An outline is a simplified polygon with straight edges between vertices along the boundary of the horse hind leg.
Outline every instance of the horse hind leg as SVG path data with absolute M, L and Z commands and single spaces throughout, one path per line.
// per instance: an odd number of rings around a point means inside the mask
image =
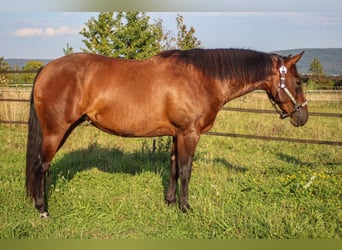
M 35 206 L 39 212 L 41 218 L 49 218 L 47 198 L 46 189 L 45 184 L 46 186 L 46 174 L 50 168 L 50 164 L 58 149 L 61 141 L 64 135 L 59 135 L 49 136 L 43 136 L 43 142 L 35 175 L 34 190 L 34 197 Z
M 46 132 L 43 137 L 43 141 L 41 149 L 41 153 L 37 164 L 37 168 L 35 177 L 34 192 L 34 198 L 35 206 L 40 213 L 40 218 L 49 218 L 47 197 L 46 190 L 46 175 L 50 167 L 50 163 L 57 152 L 62 146 L 65 142 L 68 137 L 71 133 L 78 125 L 84 121 L 86 117 L 84 115 L 70 126 L 63 129 L 59 126 L 58 132 L 50 133 Z
M 35 187 L 34 198 L 35 206 L 39 212 L 40 214 L 40 218 L 41 218 L 45 219 L 50 217 L 49 216 L 47 204 L 47 197 L 45 193 L 46 176 L 46 172 L 49 167 L 49 163 L 44 162 L 46 163 L 40 163 L 37 170 L 35 178 Z

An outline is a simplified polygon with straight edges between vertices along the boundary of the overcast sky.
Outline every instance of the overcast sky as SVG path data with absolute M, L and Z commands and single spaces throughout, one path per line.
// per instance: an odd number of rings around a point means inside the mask
M 327 0 L 323 1 L 302 0 L 294 6 L 288 4 L 291 0 L 286 2 L 283 9 L 281 1 L 264 0 L 260 1 L 252 1 L 253 5 L 246 5 L 246 1 L 224 1 L 232 3 L 229 8 L 225 5 L 214 5 L 218 0 L 213 0 L 211 7 L 204 8 L 193 8 L 181 5 L 177 8 L 168 6 L 161 8 L 149 8 L 152 12 L 146 13 L 154 20 L 162 18 L 165 30 L 170 31 L 176 34 L 176 17 L 177 13 L 183 14 L 185 25 L 194 27 L 196 31 L 195 35 L 200 39 L 205 48 L 228 48 L 233 47 L 254 49 L 268 52 L 283 49 L 306 48 L 342 48 L 342 1 Z M 77 51 L 84 47 L 81 36 L 79 32 L 86 22 L 92 17 L 98 17 L 98 11 L 103 9 L 91 6 L 94 12 L 77 12 L 77 7 L 69 7 L 64 10 L 68 12 L 59 11 L 59 9 L 46 7 L 26 9 L 24 4 L 18 9 L 13 7 L 18 0 L 4 3 L 6 6 L 0 10 L 0 57 L 11 58 L 24 58 L 53 59 L 63 55 L 63 50 L 68 42 Z M 36 2 L 40 0 L 32 0 L 24 3 Z M 271 1 L 273 7 L 268 6 Z M 81 7 L 79 11 L 85 11 Z M 164 12 L 171 10 L 175 12 Z

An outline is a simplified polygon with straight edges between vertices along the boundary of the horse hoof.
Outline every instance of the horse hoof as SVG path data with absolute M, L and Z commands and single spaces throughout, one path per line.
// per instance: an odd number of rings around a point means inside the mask
M 176 199 L 169 200 L 167 199 L 165 200 L 167 205 L 170 206 L 175 204 L 176 203 Z
M 187 205 L 182 205 L 181 204 L 180 209 L 183 213 L 187 213 L 192 211 L 192 209 L 189 204 L 185 204 Z
M 43 219 L 50 219 L 49 213 L 47 212 L 42 212 L 44 213 L 40 213 L 40 218 Z

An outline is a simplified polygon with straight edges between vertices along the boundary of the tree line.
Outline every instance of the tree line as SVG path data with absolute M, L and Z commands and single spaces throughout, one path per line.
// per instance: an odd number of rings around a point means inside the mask
M 152 20 L 145 12 L 100 12 L 97 17 L 92 17 L 86 22 L 84 28 L 78 33 L 83 37 L 82 41 L 85 47 L 79 49 L 84 52 L 93 53 L 117 58 L 132 59 L 144 59 L 152 56 L 163 50 L 172 49 L 183 49 L 183 50 L 202 47 L 202 43 L 195 35 L 195 28 L 186 26 L 183 16 L 179 14 L 176 16 L 177 34 L 173 35 L 170 31 L 165 30 L 161 19 L 157 20 Z M 11 84 L 18 85 L 26 83 L 31 84 L 34 80 L 35 74 L 24 73 L 26 74 L 4 74 L 0 75 L 0 86 Z M 315 78 L 314 80 L 310 79 L 307 83 L 307 87 L 311 89 L 319 89 L 332 88 L 341 84 L 331 80 Z M 318 58 L 314 58 L 311 63 L 309 71 L 311 75 L 325 76 L 324 69 Z M 43 63 L 39 61 L 29 61 L 19 70 L 32 71 L 37 70 L 43 66 Z M 5 62 L 3 57 L 0 57 L 0 71 L 13 70 L 7 62 Z M 63 50 L 64 55 L 74 53 L 74 49 L 68 42 Z

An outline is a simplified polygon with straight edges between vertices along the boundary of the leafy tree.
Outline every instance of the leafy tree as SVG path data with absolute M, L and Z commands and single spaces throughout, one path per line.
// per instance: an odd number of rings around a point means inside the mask
M 64 47 L 63 50 L 64 55 L 66 55 L 74 53 L 73 49 L 74 48 L 70 46 L 68 42 L 65 49 Z
M 334 82 L 331 80 L 326 79 L 324 78 L 326 74 L 325 74 L 323 65 L 321 63 L 318 58 L 313 58 L 310 64 L 309 72 L 310 74 L 315 76 L 315 78 L 310 80 L 308 83 L 308 84 L 311 88 L 326 89 L 332 88 L 334 86 Z
M 194 35 L 196 30 L 192 27 L 188 28 L 184 23 L 183 16 L 177 15 L 176 21 L 177 23 L 178 33 L 176 38 L 172 36 L 169 31 L 164 32 L 161 19 L 151 24 L 149 24 L 150 17 L 141 12 L 119 12 L 114 14 L 113 12 L 102 12 L 95 18 L 91 18 L 85 25 L 80 34 L 84 36 L 83 42 L 87 48 L 81 48 L 83 52 L 88 52 L 115 57 L 130 59 L 134 58 L 141 59 L 149 57 L 157 53 L 162 50 L 175 48 L 186 49 L 201 47 L 201 41 Z
M 91 18 L 85 25 L 87 26 L 79 33 L 86 38 L 82 40 L 86 47 L 83 51 L 119 58 L 133 59 L 134 58 L 141 59 L 149 57 L 159 52 L 162 48 L 161 43 L 163 36 L 161 20 L 153 24 L 149 24 L 150 17 L 141 12 L 120 12 L 114 15 L 114 12 L 103 12 L 105 13 L 100 13 L 97 19 Z
M 325 73 L 324 74 L 324 69 L 319 60 L 320 59 L 314 58 L 313 58 L 310 64 L 310 66 L 309 70 L 310 74 L 319 76 L 320 75 L 324 75 Z
M 197 48 L 202 46 L 200 40 L 194 35 L 195 31 L 196 30 L 192 27 L 189 28 L 191 29 L 187 29 L 187 27 L 184 23 L 184 19 L 183 16 L 178 14 L 176 19 L 178 32 L 177 37 L 176 44 L 178 49 L 185 49 L 183 50 Z

